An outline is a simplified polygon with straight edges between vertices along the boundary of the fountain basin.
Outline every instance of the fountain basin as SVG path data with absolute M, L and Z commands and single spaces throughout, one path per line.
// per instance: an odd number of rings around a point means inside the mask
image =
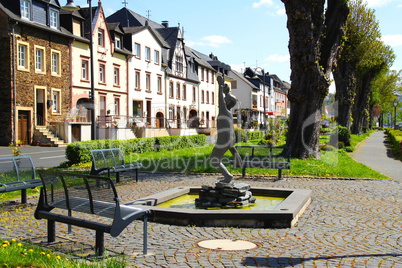
M 252 210 L 230 209 L 221 209 L 217 210 L 209 209 L 190 209 L 166 207 L 157 207 L 156 205 L 180 196 L 188 194 L 198 194 L 202 187 L 179 187 L 165 191 L 131 202 L 127 205 L 143 206 L 151 211 L 150 220 L 161 223 L 188 226 L 186 225 L 225 227 L 228 226 L 234 227 L 265 228 L 288 228 L 293 227 L 311 202 L 312 190 L 296 189 L 268 188 L 262 187 L 249 189 L 254 195 L 258 195 L 279 197 L 286 197 L 281 203 L 273 209 L 269 210 Z

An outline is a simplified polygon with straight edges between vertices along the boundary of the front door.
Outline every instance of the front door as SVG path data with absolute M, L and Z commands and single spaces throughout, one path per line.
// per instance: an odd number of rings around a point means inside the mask
M 30 112 L 28 111 L 18 111 L 18 140 L 22 140 L 22 144 L 26 145 L 30 144 Z

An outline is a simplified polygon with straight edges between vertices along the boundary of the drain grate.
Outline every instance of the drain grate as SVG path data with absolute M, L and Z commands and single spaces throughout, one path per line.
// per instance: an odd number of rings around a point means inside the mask
M 234 240 L 228 239 L 213 239 L 211 240 L 204 240 L 197 243 L 197 246 L 203 248 L 212 250 L 233 251 L 241 251 L 255 249 L 259 247 L 256 243 L 251 242 L 243 240 L 239 240 L 235 239 Z

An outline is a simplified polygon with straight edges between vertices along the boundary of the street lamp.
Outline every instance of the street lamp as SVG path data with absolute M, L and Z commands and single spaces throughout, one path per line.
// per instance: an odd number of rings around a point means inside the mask
M 94 78 L 94 69 L 93 46 L 93 25 L 92 4 L 92 0 L 86 0 L 89 5 L 90 27 L 90 39 L 89 37 L 90 43 L 89 47 L 90 53 L 90 89 L 89 96 L 91 107 L 90 106 L 91 116 L 91 139 L 94 140 L 96 139 L 95 110 L 95 101 Z M 80 10 L 80 7 L 75 5 L 73 0 L 67 0 L 67 2 L 66 6 L 62 7 L 63 10 L 72 11 Z
M 396 129 L 396 109 L 398 105 L 398 102 L 396 98 L 393 103 L 394 109 L 394 129 Z

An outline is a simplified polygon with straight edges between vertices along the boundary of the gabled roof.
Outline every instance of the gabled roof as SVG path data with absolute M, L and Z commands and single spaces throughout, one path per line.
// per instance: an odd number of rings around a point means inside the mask
M 257 86 L 252 83 L 240 73 L 232 69 L 231 70 L 231 74 L 232 72 L 235 77 L 231 77 L 234 78 L 241 80 L 253 89 L 260 89 Z
M 132 27 L 145 26 L 148 22 L 148 25 L 152 28 L 160 28 L 164 27 L 164 26 L 153 21 L 137 13 L 132 11 L 132 10 L 125 8 L 123 8 L 108 17 L 107 18 L 108 21 L 113 22 L 120 22 L 123 27 Z
M 190 54 L 194 59 L 194 61 L 198 63 L 199 65 L 212 70 L 215 71 L 217 71 L 204 59 L 206 59 L 209 57 L 187 46 L 185 46 L 186 52 L 186 54 Z
M 150 27 L 148 26 L 140 26 L 136 27 L 124 27 L 123 29 L 125 34 L 135 34 L 140 32 L 144 30 L 149 30 L 151 33 L 155 38 L 160 43 L 162 47 L 166 48 L 170 48 L 170 46 L 159 33 Z

